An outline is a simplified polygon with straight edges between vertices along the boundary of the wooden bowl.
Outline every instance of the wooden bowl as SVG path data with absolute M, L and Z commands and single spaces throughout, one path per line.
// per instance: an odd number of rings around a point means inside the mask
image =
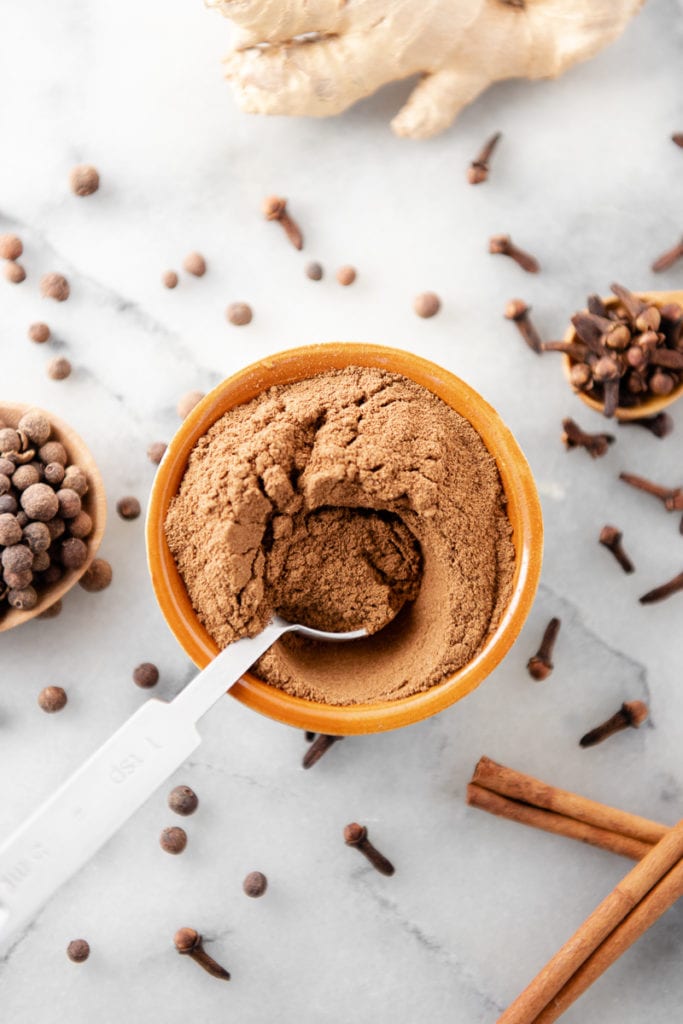
M 58 582 L 38 594 L 38 602 L 33 609 L 24 611 L 10 608 L 0 619 L 0 633 L 15 627 L 39 615 L 67 593 L 92 563 L 103 536 L 106 519 L 106 500 L 103 482 L 94 459 L 82 438 L 67 424 L 52 413 L 39 409 L 50 422 L 52 429 L 50 439 L 63 443 L 69 457 L 69 462 L 78 465 L 87 474 L 89 489 L 82 501 L 84 510 L 91 516 L 93 525 L 92 532 L 86 540 L 88 547 L 87 561 L 79 569 L 68 570 Z M 33 405 L 0 402 L 0 419 L 14 429 L 23 415 L 29 410 L 39 408 Z
M 433 715 L 466 695 L 483 681 L 503 658 L 518 635 L 532 605 L 541 569 L 543 528 L 540 504 L 529 466 L 515 440 L 492 407 L 464 382 L 439 366 L 406 352 L 367 344 L 333 343 L 304 347 L 282 352 L 245 368 L 215 387 L 190 413 L 174 436 L 158 469 L 151 494 L 146 525 L 148 561 L 155 593 L 165 618 L 182 647 L 200 669 L 218 653 L 218 647 L 198 619 L 165 539 L 164 522 L 169 504 L 179 487 L 189 456 L 197 441 L 225 411 L 248 401 L 271 386 L 305 379 L 320 373 L 349 366 L 374 367 L 402 374 L 430 390 L 472 423 L 496 461 L 507 498 L 516 556 L 513 595 L 499 625 L 475 659 L 444 681 L 423 692 L 398 700 L 345 706 L 329 705 L 294 697 L 248 673 L 229 692 L 254 710 L 296 727 L 332 735 L 359 734 L 393 729 Z
M 634 406 L 626 407 L 617 407 L 614 418 L 623 421 L 635 420 L 656 415 L 683 395 L 683 375 L 681 381 L 671 393 L 665 396 L 652 396 Z M 634 293 L 637 297 L 658 307 L 671 303 L 683 304 L 683 291 L 662 291 L 660 292 L 640 292 Z M 601 414 L 603 413 L 604 404 L 586 393 L 571 388 L 588 407 Z M 570 382 L 570 371 L 575 362 L 569 355 L 563 354 L 562 358 L 564 375 Z M 619 300 L 615 295 L 601 299 L 608 309 L 612 309 L 619 305 Z M 571 324 L 564 336 L 564 340 L 568 342 L 578 341 L 575 329 Z

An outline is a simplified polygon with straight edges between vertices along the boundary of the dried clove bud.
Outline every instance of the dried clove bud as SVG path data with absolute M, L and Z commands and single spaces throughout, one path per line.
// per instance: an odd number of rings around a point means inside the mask
M 605 433 L 590 434 L 583 431 L 573 419 L 567 418 L 562 421 L 563 431 L 562 440 L 568 450 L 578 447 L 582 447 L 594 458 L 604 456 L 615 439 L 613 435 Z
M 505 255 L 511 258 L 524 270 L 529 273 L 537 273 L 540 269 L 540 265 L 537 259 L 514 244 L 509 235 L 493 235 L 489 241 L 489 252 L 493 254 L 500 254 Z
M 532 678 L 538 681 L 543 681 L 549 676 L 554 667 L 552 660 L 552 656 L 556 640 L 560 629 L 561 621 L 554 616 L 549 622 L 544 632 L 540 646 L 536 654 L 531 657 L 527 664 L 527 669 Z
M 599 543 L 611 551 L 618 562 L 626 573 L 631 573 L 635 570 L 633 564 L 625 552 L 622 545 L 623 534 L 615 526 L 607 525 L 602 528 L 599 537 Z
M 289 240 L 297 250 L 303 249 L 303 236 L 299 227 L 290 216 L 287 210 L 287 203 L 285 199 L 277 196 L 269 196 L 264 201 L 262 205 L 262 209 L 264 216 L 267 220 L 274 220 L 280 222 Z
M 656 437 L 663 438 L 672 432 L 674 425 L 673 420 L 670 415 L 665 412 L 661 412 L 653 416 L 627 420 L 619 420 L 619 426 L 626 426 L 633 425 L 640 426 L 646 429 Z
M 638 599 L 641 604 L 649 604 L 657 602 L 666 598 L 679 591 L 683 590 L 683 574 L 682 572 L 666 583 L 648 592 Z M 683 525 L 681 531 L 683 533 Z
M 213 958 L 209 956 L 203 948 L 202 937 L 195 929 L 184 927 L 175 932 L 174 944 L 178 953 L 188 956 L 203 967 L 211 975 L 222 980 L 230 980 L 230 973 L 219 965 Z
M 514 299 L 509 301 L 506 305 L 504 313 L 505 318 L 515 323 L 522 337 L 530 349 L 539 355 L 543 350 L 543 344 L 539 335 L 529 316 L 530 308 L 522 299 Z
M 593 746 L 620 731 L 630 727 L 637 728 L 648 718 L 649 710 L 645 703 L 637 700 L 623 703 L 620 709 L 609 719 L 584 735 L 579 742 L 580 746 L 584 748 Z
M 378 851 L 369 840 L 367 828 L 356 823 L 350 823 L 344 829 L 344 840 L 347 845 L 357 848 L 370 862 L 375 869 L 386 876 L 394 875 L 395 869 L 391 862 Z
M 336 736 L 321 734 L 312 741 L 303 759 L 302 764 L 303 768 L 308 769 L 318 762 L 320 759 L 333 744 L 344 738 L 341 736 Z
M 489 173 L 489 162 L 498 143 L 502 136 L 502 132 L 497 132 L 487 140 L 479 153 L 470 164 L 467 174 L 467 179 L 469 183 L 475 185 L 483 182 L 487 180 Z
M 657 258 L 653 262 L 651 267 L 652 271 L 656 273 L 666 271 L 676 263 L 683 255 L 683 239 L 681 239 L 670 249 L 663 253 Z

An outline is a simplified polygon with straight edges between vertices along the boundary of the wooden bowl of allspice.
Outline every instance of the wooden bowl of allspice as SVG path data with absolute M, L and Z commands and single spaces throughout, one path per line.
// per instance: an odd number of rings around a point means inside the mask
M 70 426 L 52 414 L 30 405 L 0 402 L 0 632 L 6 631 L 48 611 L 90 568 L 102 538 L 106 519 L 106 502 L 103 482 L 95 461 L 85 443 Z

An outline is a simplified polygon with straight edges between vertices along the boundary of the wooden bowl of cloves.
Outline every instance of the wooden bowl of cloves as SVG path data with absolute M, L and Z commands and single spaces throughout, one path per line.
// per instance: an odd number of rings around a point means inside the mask
M 614 294 L 604 299 L 596 295 L 589 296 L 586 310 L 575 314 L 562 344 L 564 372 L 572 388 L 589 407 L 609 418 L 632 420 L 653 416 L 678 399 L 683 393 L 683 291 L 642 292 L 634 293 L 615 283 L 611 288 Z
M 0 402 L 0 632 L 4 632 L 46 612 L 81 578 L 91 565 L 103 536 L 106 517 L 106 501 L 103 482 L 95 461 L 84 441 L 69 425 L 51 413 L 26 404 Z

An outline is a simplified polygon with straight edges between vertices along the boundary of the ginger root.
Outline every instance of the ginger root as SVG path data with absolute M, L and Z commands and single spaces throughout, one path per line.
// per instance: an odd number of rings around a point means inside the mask
M 517 77 L 538 78 L 558 76 L 577 61 L 588 59 L 620 34 L 643 0 L 205 0 L 207 6 L 217 8 L 238 27 L 233 48 L 226 60 L 227 73 L 242 109 L 255 113 L 325 116 L 338 113 L 389 82 L 418 74 L 422 77 L 391 125 L 397 136 L 426 138 L 446 129 L 464 107 L 495 81 Z

